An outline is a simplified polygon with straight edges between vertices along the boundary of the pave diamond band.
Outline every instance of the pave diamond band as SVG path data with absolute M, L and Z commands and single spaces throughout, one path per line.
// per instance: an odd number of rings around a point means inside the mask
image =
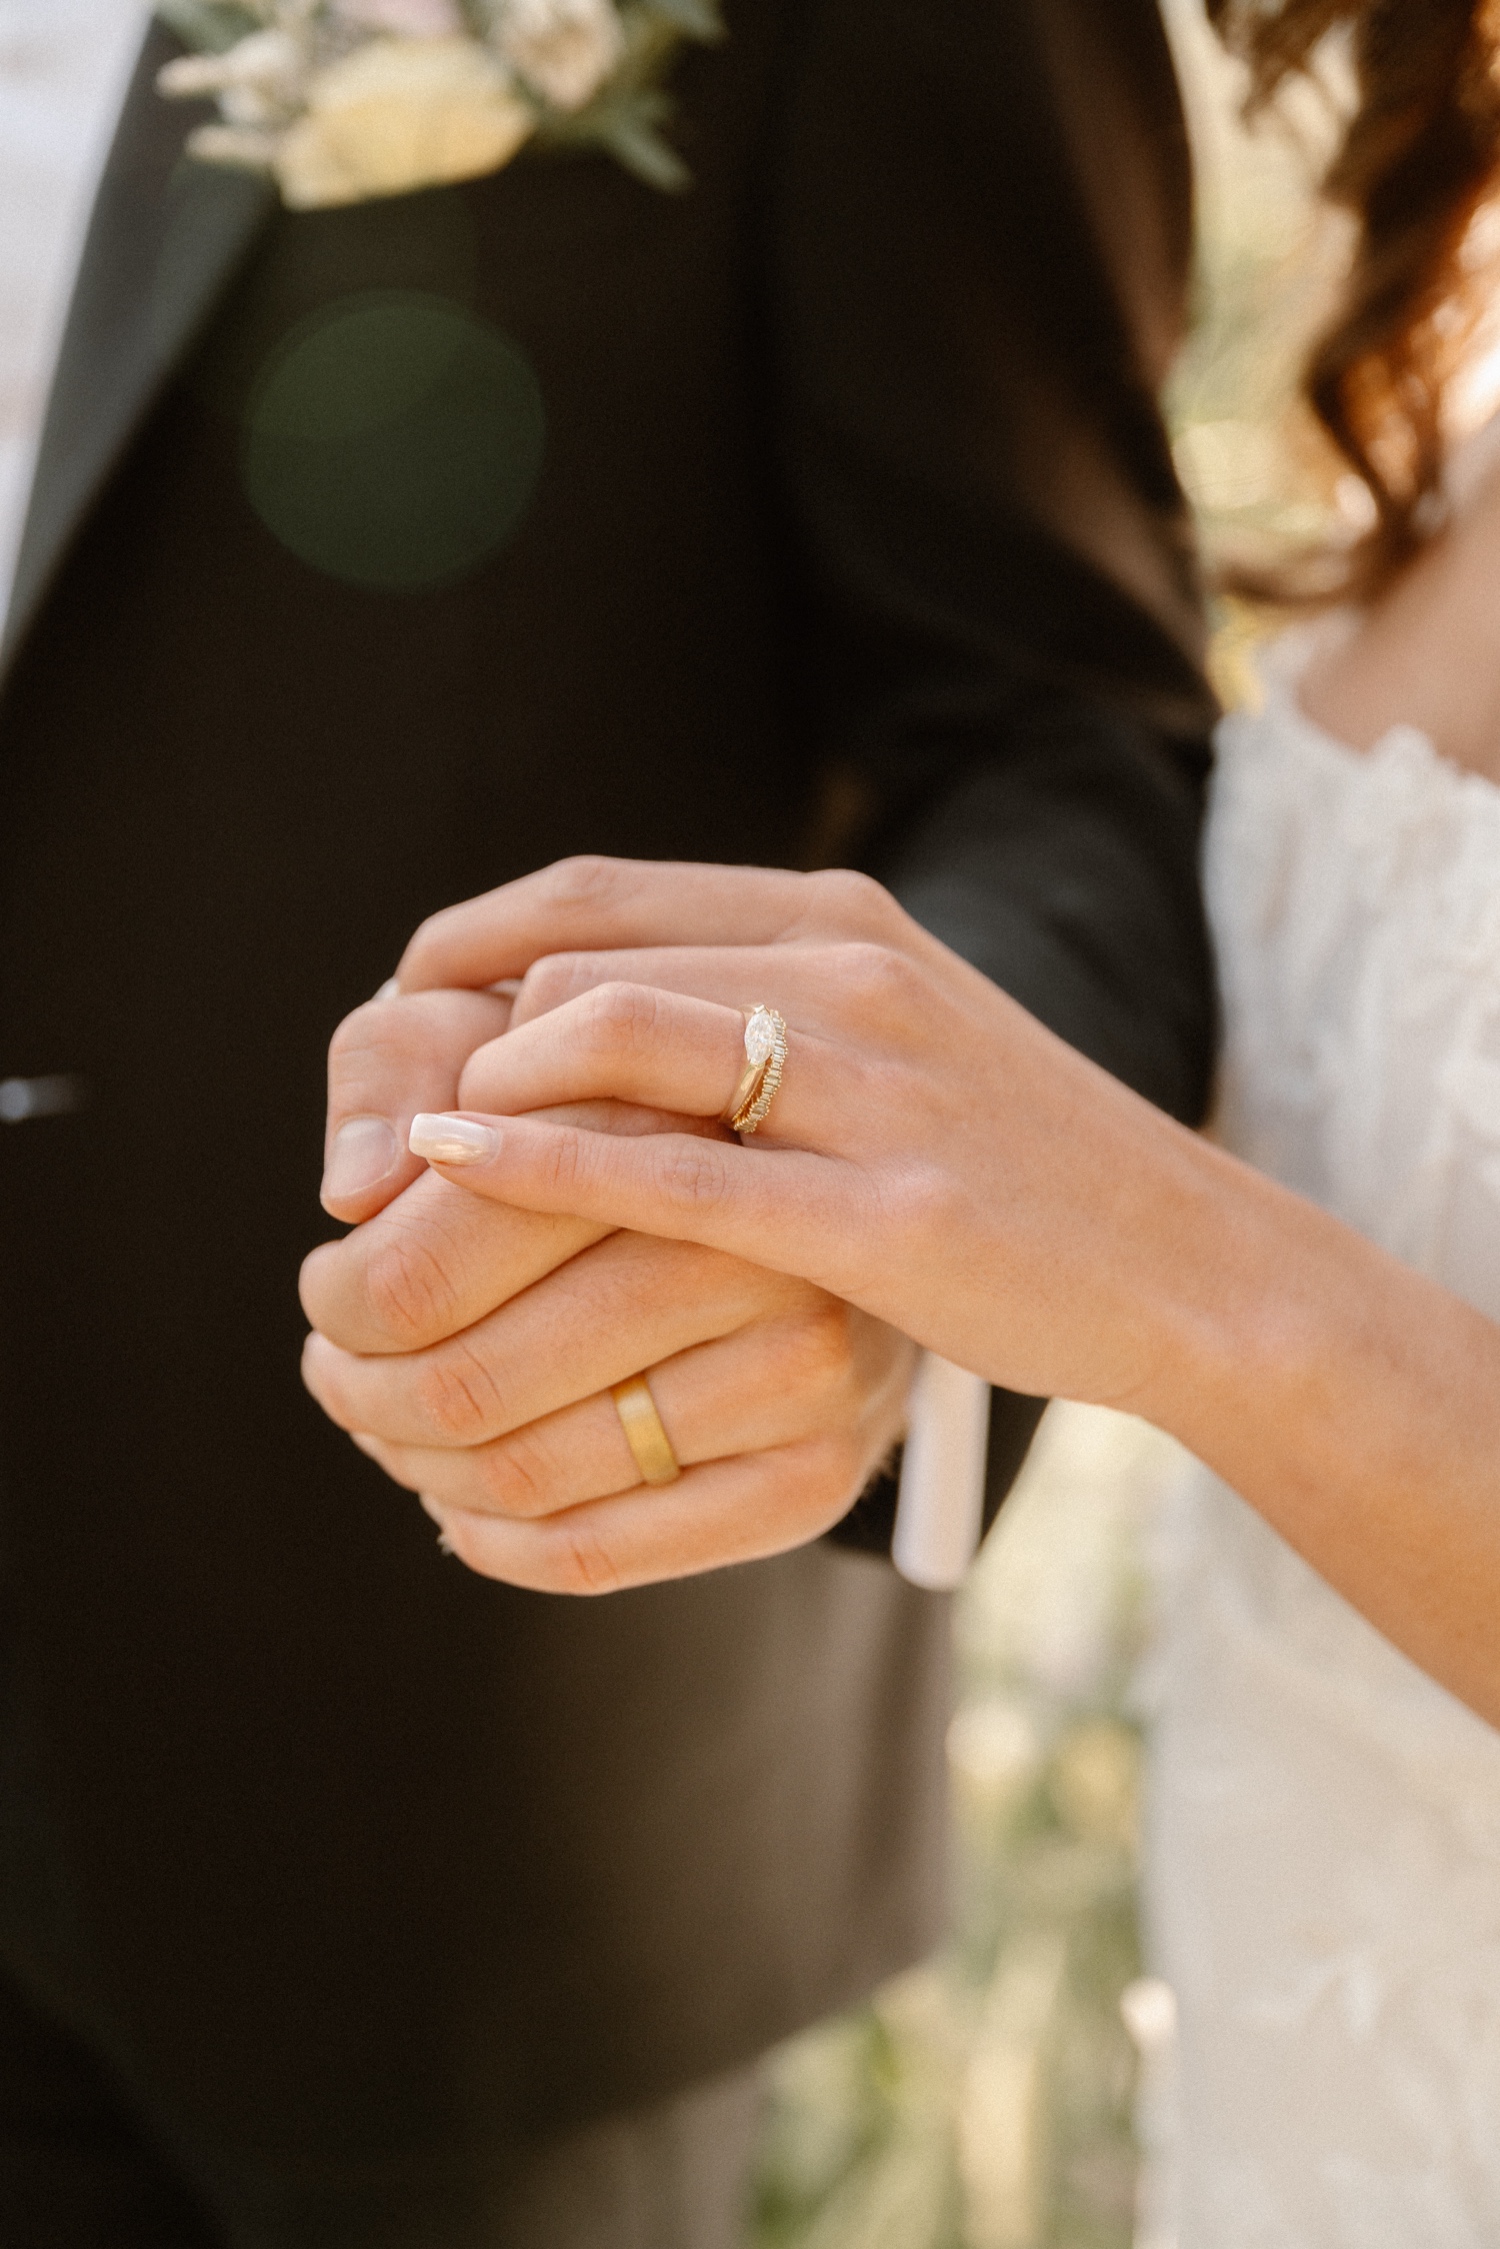
M 777 1010 L 760 1004 L 747 1017 L 745 1035 L 746 1068 L 737 1087 L 728 1120 L 733 1130 L 743 1138 L 751 1137 L 764 1120 L 779 1089 L 787 1053 L 787 1025 Z
M 722 1121 L 729 1124 L 752 1103 L 774 1049 L 774 1024 L 771 1010 L 762 1005 L 750 1010 L 743 1010 L 745 1064 L 733 1094 L 722 1112 Z

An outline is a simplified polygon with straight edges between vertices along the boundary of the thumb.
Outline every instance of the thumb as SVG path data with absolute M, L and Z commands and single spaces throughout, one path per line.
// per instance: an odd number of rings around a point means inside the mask
M 379 996 L 346 1017 L 331 1041 L 328 1070 L 328 1106 L 321 1201 L 332 1217 L 353 1222 L 366 1220 L 393 1200 L 424 1168 L 406 1147 L 410 1123 L 416 1112 L 454 1102 L 462 1069 L 475 1049 L 503 1033 L 509 1020 L 510 1001 L 482 993 L 439 989 L 408 996 Z

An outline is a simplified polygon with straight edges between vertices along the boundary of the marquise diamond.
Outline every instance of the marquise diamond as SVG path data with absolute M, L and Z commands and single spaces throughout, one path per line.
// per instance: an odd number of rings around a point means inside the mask
M 747 1020 L 744 1038 L 744 1049 L 747 1061 L 753 1065 L 760 1065 L 770 1061 L 775 1045 L 775 1020 L 771 1011 L 763 1006 L 757 1006 Z

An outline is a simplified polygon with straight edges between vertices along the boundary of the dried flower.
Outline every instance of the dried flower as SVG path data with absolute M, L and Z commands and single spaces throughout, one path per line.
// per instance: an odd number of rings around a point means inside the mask
M 666 190 L 686 185 L 686 168 L 659 130 L 670 109 L 658 80 L 680 42 L 718 37 L 715 0 L 576 0 L 375 0 L 158 0 L 158 12 L 195 51 L 164 66 L 157 83 L 169 97 L 216 97 L 220 120 L 191 132 L 188 151 L 204 160 L 268 171 L 291 208 L 322 208 L 480 176 L 504 166 L 531 139 L 560 146 L 605 148 L 639 177 Z M 247 12 L 265 27 L 246 33 Z
M 306 112 L 280 138 L 273 165 L 285 201 L 292 208 L 326 207 L 482 175 L 507 163 L 534 129 L 536 117 L 497 58 L 479 43 L 461 37 L 429 40 L 377 39 L 318 73 L 309 90 Z
M 584 107 L 618 67 L 625 53 L 625 32 L 611 0 L 509 0 L 497 14 L 495 40 L 501 54 L 523 81 L 555 108 L 571 113 Z

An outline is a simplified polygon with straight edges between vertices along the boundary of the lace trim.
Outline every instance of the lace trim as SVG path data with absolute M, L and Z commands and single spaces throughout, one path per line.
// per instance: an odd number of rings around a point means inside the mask
M 1500 785 L 1445 762 L 1418 728 L 1392 727 L 1368 753 L 1358 752 L 1307 717 L 1295 693 L 1315 636 L 1298 632 L 1277 645 L 1261 666 L 1265 705 L 1222 722 L 1204 874 L 1220 952 L 1226 1019 L 1222 1132 L 1233 1147 L 1500 1316 Z M 1493 1252 L 1487 1270 L 1474 1253 L 1474 1196 L 1484 1199 L 1480 1230 Z

